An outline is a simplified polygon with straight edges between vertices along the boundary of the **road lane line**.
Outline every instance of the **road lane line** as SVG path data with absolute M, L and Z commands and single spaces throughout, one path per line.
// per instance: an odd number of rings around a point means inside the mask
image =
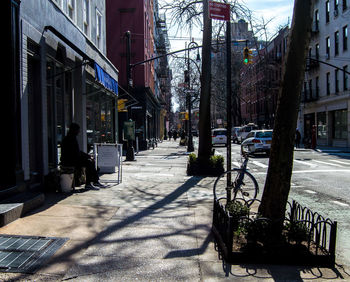
M 311 190 L 305 189 L 307 190 L 303 190 L 307 193 L 312 194 L 316 194 L 316 192 Z
M 334 203 L 338 205 L 342 206 L 346 207 L 344 206 L 348 207 L 349 205 L 348 204 L 337 201 L 331 201 Z
M 331 163 L 317 160 L 312 160 L 315 162 L 328 165 L 338 167 L 344 167 L 342 165 L 336 164 Z

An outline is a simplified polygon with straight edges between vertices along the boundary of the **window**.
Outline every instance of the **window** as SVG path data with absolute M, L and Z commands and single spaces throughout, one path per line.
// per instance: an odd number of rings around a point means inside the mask
M 62 0 L 54 0 L 55 3 L 61 8 L 62 8 Z
M 337 68 L 335 71 L 335 92 L 338 93 L 339 91 L 339 72 Z
M 336 57 L 339 53 L 339 31 L 336 31 L 334 34 L 334 45 L 335 49 L 334 51 Z
M 319 30 L 319 11 L 317 10 L 315 10 L 314 19 L 315 17 L 315 23 L 314 21 L 315 25 L 314 27 L 316 32 L 317 31 Z
M 327 95 L 330 95 L 330 75 L 329 71 L 326 75 L 326 91 Z
M 329 0 L 327 0 L 325 4 L 326 14 L 326 23 L 330 22 L 329 21 L 330 9 L 330 5 Z
M 348 28 L 349 27 L 345 26 L 343 28 L 343 51 L 346 51 L 348 48 Z
M 319 48 L 320 48 L 319 44 L 316 44 L 315 46 L 315 50 L 316 60 L 319 60 Z
M 67 9 L 68 15 L 71 20 L 75 21 L 75 0 L 68 0 L 67 5 Z
M 85 35 L 90 36 L 90 4 L 89 0 L 84 0 L 83 3 L 83 17 L 84 33 Z
M 310 78 L 309 83 L 309 98 L 312 99 L 313 98 L 312 87 L 312 81 Z
M 348 72 L 348 67 L 347 65 L 343 67 L 343 87 L 344 91 L 347 90 L 348 90 L 348 74 L 345 72 Z
M 326 59 L 330 59 L 330 39 L 328 36 L 326 39 Z
M 333 126 L 333 138 L 338 139 L 347 139 L 347 110 L 338 110 L 333 112 L 334 113 Z
M 339 0 L 334 0 L 334 16 L 338 16 L 338 12 Z
M 344 12 L 347 8 L 347 0 L 343 0 L 342 3 L 342 7 Z
M 96 44 L 99 49 L 103 48 L 102 47 L 102 14 L 96 8 Z
M 327 117 L 326 112 L 318 112 L 317 115 L 317 137 L 319 138 L 323 138 L 323 139 L 327 138 Z

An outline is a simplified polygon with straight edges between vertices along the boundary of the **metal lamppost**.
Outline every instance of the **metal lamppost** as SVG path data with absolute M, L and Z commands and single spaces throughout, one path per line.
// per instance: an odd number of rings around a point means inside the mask
M 191 41 L 187 47 L 188 48 L 187 65 L 187 71 L 185 75 L 185 79 L 187 83 L 187 87 L 188 89 L 187 94 L 188 114 L 188 141 L 187 152 L 193 152 L 194 150 L 193 142 L 192 129 L 192 119 L 191 110 L 192 106 L 191 97 L 191 93 L 190 88 L 191 90 L 190 79 L 190 55 L 190 51 L 193 47 L 197 47 L 198 48 L 199 46 L 195 41 Z M 198 62 L 200 61 L 200 57 L 198 49 L 197 50 L 197 54 L 196 61 Z

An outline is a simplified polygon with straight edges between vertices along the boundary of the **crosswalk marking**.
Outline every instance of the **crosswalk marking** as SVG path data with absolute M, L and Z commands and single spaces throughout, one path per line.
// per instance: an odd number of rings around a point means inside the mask
M 238 168 L 242 165 L 241 164 L 237 162 L 232 162 L 233 165 Z
M 262 163 L 255 161 L 251 161 L 252 163 L 262 168 L 266 168 L 269 166 Z
M 294 162 L 306 165 L 312 167 L 313 168 L 318 166 L 315 164 L 313 164 L 309 162 L 298 160 L 294 160 Z
M 336 164 L 331 163 L 317 160 L 312 160 L 315 162 L 328 165 L 338 167 L 344 167 L 342 165 Z
M 341 164 L 350 165 L 350 162 L 346 162 L 337 160 L 331 160 L 329 161 L 335 162 Z

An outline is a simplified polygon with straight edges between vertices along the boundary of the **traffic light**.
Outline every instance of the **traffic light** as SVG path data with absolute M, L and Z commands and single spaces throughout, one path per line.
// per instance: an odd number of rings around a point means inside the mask
M 252 51 L 247 47 L 246 46 L 243 50 L 243 62 L 244 64 L 248 64 L 252 63 Z

